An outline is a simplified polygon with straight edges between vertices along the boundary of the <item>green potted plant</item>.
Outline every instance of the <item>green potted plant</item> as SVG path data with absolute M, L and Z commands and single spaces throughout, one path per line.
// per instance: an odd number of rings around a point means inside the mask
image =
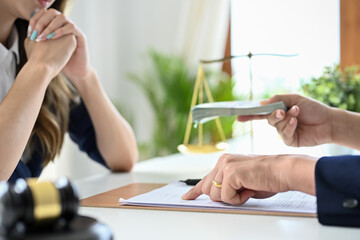
M 302 83 L 301 88 L 302 92 L 306 95 L 330 106 L 356 112 L 360 112 L 360 80 L 359 67 L 355 65 L 350 67 L 346 67 L 344 72 L 342 72 L 338 64 L 331 67 L 326 67 L 322 75 L 317 78 L 313 77 L 308 83 Z M 328 144 L 328 149 L 324 150 L 331 155 L 350 154 L 355 150 L 333 144 Z
M 359 67 L 355 65 L 350 67 L 345 68 L 344 74 L 340 69 L 339 65 L 335 65 L 332 67 L 326 67 L 322 75 L 318 78 L 312 77 L 309 83 L 302 83 L 301 89 L 305 95 L 309 96 L 322 102 L 332 107 L 336 107 L 347 110 L 356 112 L 360 112 L 360 74 L 358 73 Z
M 153 136 L 150 142 L 144 145 L 139 146 L 141 154 L 144 158 L 149 158 L 157 156 L 163 156 L 177 152 L 177 146 L 183 142 L 190 106 L 196 75 L 190 72 L 182 58 L 160 53 L 154 50 L 150 50 L 149 55 L 153 68 L 147 70 L 142 74 L 130 74 L 129 77 L 134 82 L 142 89 L 151 104 L 155 114 L 155 123 Z M 230 101 L 236 99 L 233 90 L 235 82 L 231 77 L 222 72 L 206 72 L 211 91 L 215 101 Z M 204 141 L 215 142 L 220 140 L 214 121 L 204 124 Z M 229 117 L 220 119 L 227 139 L 232 136 L 232 127 L 235 117 Z M 197 137 L 196 128 L 192 132 L 190 141 Z

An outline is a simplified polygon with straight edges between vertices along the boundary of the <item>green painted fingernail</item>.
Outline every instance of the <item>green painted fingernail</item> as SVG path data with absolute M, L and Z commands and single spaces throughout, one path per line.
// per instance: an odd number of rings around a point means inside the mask
M 53 33 L 48 34 L 46 38 L 49 39 L 53 38 L 55 35 L 54 31 Z
M 31 13 L 30 18 L 32 18 L 35 14 L 36 12 L 35 11 Z
M 36 37 L 38 33 L 37 29 L 36 31 L 35 29 L 31 35 L 30 40 L 34 40 Z

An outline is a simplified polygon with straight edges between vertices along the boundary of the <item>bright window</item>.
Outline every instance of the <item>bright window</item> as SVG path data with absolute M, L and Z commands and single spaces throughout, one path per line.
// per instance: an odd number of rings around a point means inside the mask
M 332 66 L 340 61 L 340 39 L 339 0 L 231 0 L 231 31 L 232 55 L 246 55 L 250 52 L 254 54 L 261 53 L 290 54 L 298 54 L 298 56 L 289 58 L 270 56 L 253 56 L 251 60 L 254 100 L 260 99 L 274 94 L 286 92 L 295 92 L 299 90 L 301 81 L 307 81 L 322 74 L 325 66 Z M 237 152 L 244 153 L 271 154 L 304 152 L 303 149 L 285 147 L 284 143 L 277 135 L 276 130 L 268 125 L 266 121 L 254 121 L 252 138 L 239 145 Z M 249 58 L 245 57 L 232 60 L 232 70 L 237 82 L 236 91 L 248 98 L 250 89 Z M 234 136 L 249 136 L 250 125 L 236 122 L 234 130 Z M 312 155 L 321 155 L 321 148 L 307 149 L 306 153 Z
M 324 66 L 332 66 L 340 60 L 339 0 L 232 0 L 231 13 L 232 55 L 240 55 L 252 53 L 300 54 L 296 57 L 286 58 L 267 56 L 253 56 L 251 62 L 253 77 L 253 91 L 256 97 L 261 98 L 264 93 L 273 94 L 285 90 L 294 92 L 298 90 L 301 79 L 307 81 L 313 76 L 318 76 L 322 73 Z M 241 93 L 248 94 L 249 90 L 249 58 L 241 58 L 232 61 L 233 72 L 238 82 L 237 90 Z

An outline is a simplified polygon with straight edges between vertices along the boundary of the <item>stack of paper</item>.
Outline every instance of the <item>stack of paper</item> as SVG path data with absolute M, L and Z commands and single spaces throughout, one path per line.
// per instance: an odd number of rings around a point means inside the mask
M 195 200 L 184 200 L 180 197 L 192 187 L 180 182 L 173 182 L 163 187 L 141 195 L 136 196 L 127 200 L 120 198 L 119 201 L 122 205 L 144 206 L 163 207 L 196 208 L 239 210 L 247 210 L 256 211 L 275 212 L 297 213 L 316 214 L 316 197 L 300 192 L 294 191 L 279 193 L 269 198 L 263 199 L 250 199 L 244 204 L 240 206 L 236 205 L 231 205 L 221 202 L 214 202 L 206 195 L 201 195 Z

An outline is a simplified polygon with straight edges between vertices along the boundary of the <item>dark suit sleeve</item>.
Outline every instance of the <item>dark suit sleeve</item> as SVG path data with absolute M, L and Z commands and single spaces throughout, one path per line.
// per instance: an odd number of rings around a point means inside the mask
M 324 157 L 319 160 L 316 165 L 315 172 L 316 185 L 317 205 L 318 218 L 320 223 L 325 225 L 348 226 L 360 227 L 360 209 L 359 205 L 360 197 L 360 156 L 335 156 L 331 157 Z
M 68 132 L 70 137 L 74 142 L 78 144 L 80 150 L 86 152 L 89 157 L 99 163 L 107 167 L 105 162 L 98 149 L 96 142 L 95 130 L 87 110 L 82 100 L 77 106 L 72 109 L 69 118 L 69 123 Z

